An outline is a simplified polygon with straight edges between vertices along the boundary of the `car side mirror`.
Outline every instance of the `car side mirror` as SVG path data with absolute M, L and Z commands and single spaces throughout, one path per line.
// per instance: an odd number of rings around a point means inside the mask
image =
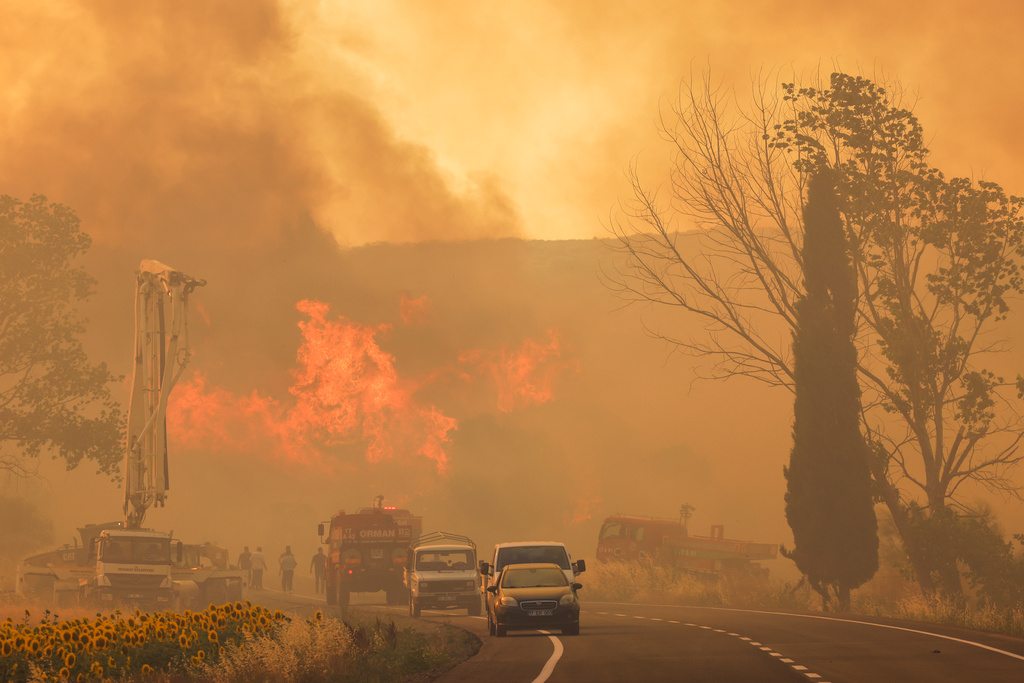
M 486 588 L 487 592 L 494 594 L 498 591 L 498 586 L 496 585 L 492 585 Z
M 586 570 L 586 565 L 585 560 L 581 559 L 575 562 L 576 567 L 575 568 L 575 573 L 584 573 Z
M 573 583 L 571 586 L 574 591 L 576 591 L 580 590 L 583 586 L 583 585 L 577 582 L 578 583 Z
M 484 561 L 480 561 L 479 566 L 479 570 L 482 575 L 490 575 L 490 565 Z
M 317 528 L 318 530 L 318 535 L 322 537 L 323 537 L 325 529 L 324 524 L 322 521 L 321 523 L 319 523 Z

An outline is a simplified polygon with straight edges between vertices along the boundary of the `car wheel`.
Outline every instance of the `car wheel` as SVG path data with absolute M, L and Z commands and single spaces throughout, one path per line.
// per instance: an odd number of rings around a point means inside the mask
M 579 622 L 570 625 L 562 628 L 562 635 L 573 636 L 579 635 L 580 629 Z
M 495 624 L 495 635 L 498 637 L 505 637 L 507 634 L 507 627 L 503 626 L 499 624 Z

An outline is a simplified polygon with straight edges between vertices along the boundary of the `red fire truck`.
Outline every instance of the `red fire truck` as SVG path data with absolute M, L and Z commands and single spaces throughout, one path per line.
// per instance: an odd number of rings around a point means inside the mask
M 414 515 L 408 510 L 384 505 L 383 496 L 377 496 L 372 507 L 360 509 L 353 513 L 340 511 L 327 522 L 319 523 L 318 530 L 322 543 L 328 545 L 326 575 L 326 599 L 328 605 L 348 606 L 351 593 L 385 591 L 388 605 L 404 604 L 408 599 L 407 590 L 403 583 L 403 573 L 407 562 L 409 541 L 422 534 L 422 518 Z
M 648 560 L 686 571 L 708 574 L 735 572 L 758 574 L 766 572 L 755 561 L 777 558 L 777 544 L 758 543 L 724 538 L 724 525 L 712 525 L 710 536 L 689 535 L 686 525 L 678 520 L 650 517 L 617 515 L 605 519 L 599 536 L 597 555 L 599 561 L 629 561 Z

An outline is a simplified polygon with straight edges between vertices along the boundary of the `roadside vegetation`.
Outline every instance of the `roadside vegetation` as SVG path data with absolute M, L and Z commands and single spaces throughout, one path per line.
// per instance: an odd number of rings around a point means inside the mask
M 588 563 L 585 587 L 581 593 L 584 601 L 629 602 L 647 604 L 665 604 L 821 613 L 821 598 L 806 582 L 794 583 L 745 575 L 725 575 L 716 580 L 678 571 L 649 562 L 617 563 Z M 1024 637 L 1024 602 L 998 604 L 992 601 L 959 597 L 925 596 L 917 584 L 899 575 L 876 579 L 852 592 L 850 614 L 948 625 Z
M 0 680 L 24 683 L 51 681 L 190 681 L 245 682 L 396 681 L 446 667 L 464 656 L 469 648 L 461 633 L 449 628 L 426 634 L 410 628 L 399 629 L 393 621 L 347 621 L 318 613 L 306 620 L 245 602 L 213 606 L 199 612 L 121 613 L 78 614 L 68 620 L 47 610 L 35 615 L 28 609 L 0 620 Z

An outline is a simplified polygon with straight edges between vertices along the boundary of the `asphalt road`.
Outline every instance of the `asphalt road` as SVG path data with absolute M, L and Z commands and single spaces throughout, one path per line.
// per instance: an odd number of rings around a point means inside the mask
M 919 681 L 931 683 L 1024 681 L 1024 639 L 911 622 L 867 622 L 820 616 L 710 608 L 634 605 L 583 601 L 579 637 L 533 631 L 511 631 L 506 638 L 488 637 L 485 618 L 466 616 L 464 610 L 440 611 L 424 610 L 422 619 L 449 623 L 475 633 L 484 643 L 478 654 L 437 679 L 443 683 L 490 681 L 515 682 L 624 681 L 793 682 L 838 683 L 843 682 L 900 683 Z M 283 596 L 266 592 L 261 604 L 315 610 L 317 600 L 299 595 Z M 381 594 L 360 596 L 359 610 L 404 615 L 406 609 L 384 606 Z

